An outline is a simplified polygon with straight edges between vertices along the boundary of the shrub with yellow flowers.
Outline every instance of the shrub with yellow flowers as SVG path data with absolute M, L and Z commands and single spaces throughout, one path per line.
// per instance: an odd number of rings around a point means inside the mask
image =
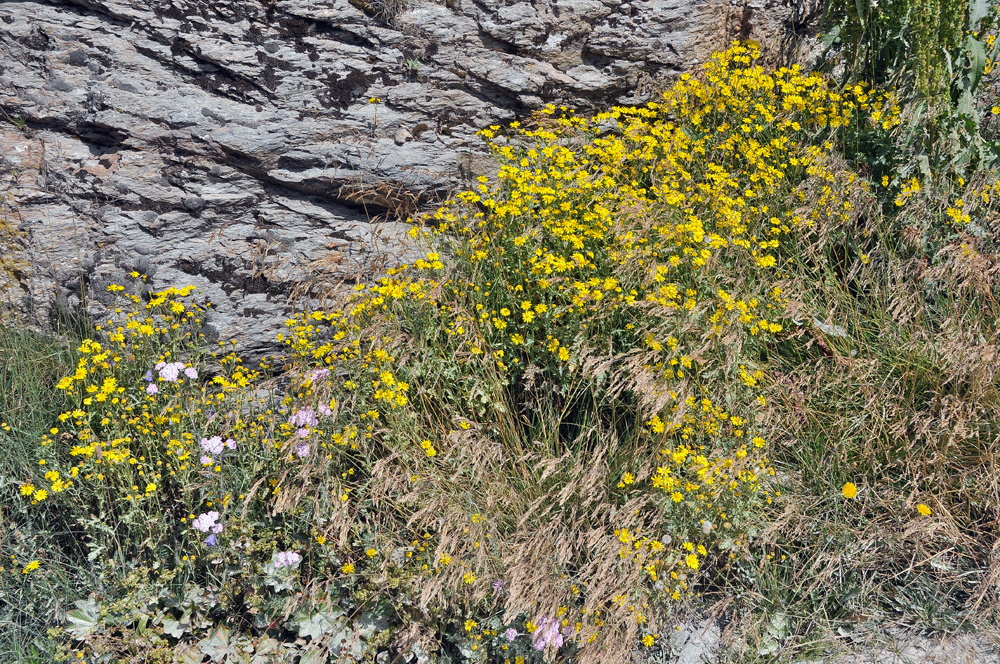
M 888 132 L 899 119 L 893 97 L 859 85 L 845 91 L 796 67 L 765 71 L 755 44 L 736 45 L 712 58 L 698 75 L 685 74 L 656 102 L 585 117 L 549 106 L 531 128 L 493 126 L 481 132 L 500 162 L 499 175 L 459 194 L 411 230 L 424 256 L 355 291 L 339 308 L 309 312 L 288 321 L 282 383 L 267 381 L 232 354 L 209 353 L 197 330 L 206 312 L 188 301 L 188 288 L 122 298 L 130 304 L 81 347 L 80 367 L 59 385 L 78 402 L 40 446 L 39 471 L 19 488 L 27 509 L 55 499 L 81 515 L 92 552 L 166 565 L 249 619 L 220 619 L 232 628 L 259 635 L 296 635 L 323 653 L 340 653 L 348 641 L 386 646 L 360 619 L 374 612 L 393 619 L 392 629 L 422 621 L 438 625 L 435 646 L 475 661 L 536 661 L 560 652 L 611 660 L 668 632 L 677 602 L 697 595 L 700 581 L 742 555 L 774 494 L 764 432 L 758 430 L 763 357 L 788 318 L 781 280 L 797 254 L 787 248 L 825 219 L 846 219 L 852 208 L 838 193 L 846 183 L 827 164 L 844 132 Z M 161 611 L 160 632 L 183 642 L 197 632 L 191 611 Z
M 757 388 L 764 375 L 755 365 L 787 317 L 781 279 L 797 252 L 787 249 L 822 221 L 852 218 L 852 206 L 839 193 L 846 186 L 867 187 L 860 179 L 831 168 L 828 157 L 845 134 L 885 133 L 899 122 L 894 98 L 859 85 L 840 93 L 820 76 L 789 67 L 772 73 L 755 64 L 759 54 L 753 45 L 739 45 L 712 58 L 700 76 L 685 75 L 657 102 L 583 118 L 550 106 L 534 128 L 483 129 L 500 163 L 498 176 L 454 197 L 410 234 L 427 247 L 424 257 L 363 287 L 339 310 L 312 313 L 289 323 L 288 347 L 300 361 L 344 377 L 334 388 L 342 430 L 355 432 L 362 458 L 394 456 L 395 476 L 387 463 L 363 475 L 394 477 L 355 492 L 358 502 L 403 501 L 410 523 L 431 534 L 436 545 L 420 597 L 447 604 L 457 591 L 500 612 L 504 621 L 559 615 L 570 631 L 561 647 L 607 648 L 662 631 L 674 602 L 691 595 L 697 575 L 742 553 L 763 505 L 772 500 L 764 438 L 754 429 L 754 412 L 765 404 Z M 491 592 L 493 580 L 503 582 L 503 594 Z

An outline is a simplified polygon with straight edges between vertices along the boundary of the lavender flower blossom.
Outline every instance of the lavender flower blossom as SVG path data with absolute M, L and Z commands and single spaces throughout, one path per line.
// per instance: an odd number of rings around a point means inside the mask
M 315 427 L 318 423 L 318 419 L 315 412 L 312 407 L 308 406 L 298 410 L 289 418 L 288 423 L 293 426 L 298 427 Z
M 224 448 L 224 444 L 220 436 L 214 436 L 210 438 L 202 438 L 200 444 L 202 449 L 212 455 L 218 455 L 222 453 Z
M 282 551 L 274 554 L 273 560 L 274 568 L 279 569 L 285 567 L 290 567 L 298 564 L 301 560 L 301 556 L 297 552 L 291 551 Z
M 200 515 L 191 522 L 191 527 L 201 532 L 221 533 L 223 529 L 223 525 L 218 523 L 219 513 L 215 511 L 210 511 Z
M 151 383 L 147 385 L 145 390 L 147 394 L 152 395 L 157 394 L 159 390 L 155 383 Z
M 295 453 L 301 458 L 305 458 L 310 456 L 311 452 L 310 446 L 306 443 L 301 443 L 295 447 Z
M 532 633 L 533 646 L 537 651 L 542 651 L 551 646 L 557 649 L 563 646 L 564 640 L 563 634 L 560 632 L 558 620 L 550 619 L 543 615 L 538 621 L 536 630 Z
M 184 368 L 184 364 L 180 362 L 171 363 L 159 362 L 155 366 L 160 378 L 167 382 L 177 382 L 180 373 Z
M 504 635 L 508 642 L 513 642 L 519 634 L 517 630 L 513 628 L 509 628 L 505 631 Z
M 192 367 L 184 369 L 184 373 L 189 379 L 194 380 L 198 378 L 198 373 L 196 369 Z

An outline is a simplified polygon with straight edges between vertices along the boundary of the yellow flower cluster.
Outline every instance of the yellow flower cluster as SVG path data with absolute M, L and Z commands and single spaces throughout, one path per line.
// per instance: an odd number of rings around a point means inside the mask
M 792 258 L 783 248 L 825 220 L 847 220 L 853 208 L 842 196 L 843 186 L 867 187 L 856 176 L 836 174 L 827 163 L 840 129 L 856 127 L 885 132 L 900 123 L 895 97 L 858 84 L 840 92 L 821 76 L 792 67 L 770 72 L 757 64 L 757 46 L 737 44 L 712 58 L 699 75 L 685 75 L 658 100 L 638 108 L 622 107 L 585 119 L 564 108 L 547 107 L 534 128 L 492 126 L 480 132 L 500 161 L 499 173 L 451 199 L 428 218 L 430 230 L 414 225 L 411 236 L 429 246 L 422 258 L 397 268 L 370 286 L 359 285 L 343 309 L 304 315 L 290 322 L 287 344 L 297 358 L 347 376 L 341 387 L 353 399 L 354 421 L 368 439 L 407 438 L 420 474 L 446 471 L 457 452 L 450 436 L 460 415 L 476 422 L 518 405 L 490 405 L 490 397 L 479 391 L 479 401 L 451 403 L 474 412 L 444 413 L 422 382 L 440 380 L 417 369 L 433 348 L 438 371 L 450 371 L 446 392 L 464 384 L 475 392 L 485 376 L 511 386 L 538 368 L 563 385 L 609 380 L 598 359 L 604 352 L 625 359 L 615 381 L 635 391 L 647 425 L 640 434 L 660 451 L 652 474 L 633 467 L 607 479 L 624 494 L 658 496 L 659 518 L 695 534 L 672 543 L 632 535 L 631 525 L 619 524 L 618 537 L 628 532 L 628 558 L 643 568 L 650 583 L 674 598 L 685 586 L 678 576 L 700 569 L 718 530 L 734 529 L 727 546 L 732 553 L 747 542 L 734 532 L 748 510 L 772 500 L 764 479 L 774 473 L 762 451 L 765 439 L 750 430 L 751 412 L 729 413 L 719 405 L 739 395 L 748 411 L 765 403 L 756 391 L 764 373 L 726 362 L 727 354 L 782 334 L 787 297 L 778 283 Z M 481 567 L 466 570 L 460 581 L 473 586 Z M 419 427 L 405 430 L 436 417 L 433 434 Z M 419 384 L 418 396 L 408 394 L 408 384 Z M 394 432 L 372 429 L 376 419 Z

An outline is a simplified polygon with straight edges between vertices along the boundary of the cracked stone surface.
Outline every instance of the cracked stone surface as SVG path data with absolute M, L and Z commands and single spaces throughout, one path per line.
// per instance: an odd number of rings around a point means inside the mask
M 0 3 L 0 189 L 5 195 L 0 223 L 0 297 L 24 319 L 44 326 L 62 309 L 80 309 L 82 286 L 91 294 L 86 309 L 97 317 L 107 303 L 105 286 L 133 270 L 148 274 L 151 287 L 194 284 L 215 304 L 210 323 L 223 339 L 237 339 L 250 356 L 266 352 L 298 295 L 318 293 L 326 284 L 370 278 L 383 257 L 406 257 L 406 224 L 396 221 L 459 188 L 470 177 L 491 171 L 491 163 L 475 131 L 484 126 L 516 120 L 550 102 L 582 109 L 645 101 L 652 83 L 695 66 L 739 30 L 754 36 L 796 20 L 796 10 L 777 0 L 755 0 L 751 13 L 724 0 L 558 0 L 547 2 L 496 0 L 411 0 L 389 18 L 393 0 L 279 0 L 232 3 L 204 0 L 56 0 Z

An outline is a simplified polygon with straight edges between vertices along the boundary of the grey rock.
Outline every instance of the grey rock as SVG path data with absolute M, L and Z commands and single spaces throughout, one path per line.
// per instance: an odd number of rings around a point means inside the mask
M 85 51 L 77 49 L 69 52 L 66 59 L 66 63 L 76 66 L 86 66 L 89 61 L 89 57 Z
M 195 211 L 199 210 L 205 206 L 205 201 L 201 197 L 195 196 L 191 196 L 189 197 L 183 197 L 182 202 L 185 208 L 189 210 Z
M 404 128 L 400 128 L 396 133 L 394 137 L 394 142 L 398 145 L 402 145 L 407 142 L 413 140 L 413 136 L 408 130 Z
M 75 87 L 69 82 L 61 78 L 56 78 L 51 79 L 46 87 L 50 90 L 64 92 L 71 92 L 75 90 Z
M 676 654 L 675 664 L 702 664 L 716 660 L 721 638 L 720 630 L 714 621 L 683 623 L 681 631 L 676 633 L 671 644 Z
M 649 98 L 651 82 L 695 66 L 728 42 L 724 17 L 743 13 L 725 0 L 635 0 L 624 14 L 617 1 L 586 0 L 442 2 L 410 0 L 397 15 L 378 17 L 365 0 L 276 0 L 266 3 L 224 3 L 207 0 L 13 0 L 0 4 L 0 117 L 25 117 L 33 134 L 0 120 L 0 174 L 23 227 L 15 234 L 0 232 L 0 251 L 16 269 L 0 270 L 0 300 L 37 325 L 54 319 L 58 307 L 88 302 L 91 316 L 103 316 L 101 297 L 80 298 L 79 284 L 108 285 L 142 264 L 151 288 L 192 284 L 214 303 L 209 323 L 223 339 L 238 339 L 251 356 L 269 351 L 286 315 L 293 309 L 292 293 L 309 298 L 338 282 L 370 280 L 386 256 L 405 261 L 410 248 L 406 224 L 398 222 L 495 167 L 476 132 L 481 126 L 521 119 L 548 102 L 589 110 L 619 102 L 637 103 Z M 753 24 L 771 30 L 793 12 L 779 0 L 762 0 Z M 419 71 L 403 63 L 419 61 Z

